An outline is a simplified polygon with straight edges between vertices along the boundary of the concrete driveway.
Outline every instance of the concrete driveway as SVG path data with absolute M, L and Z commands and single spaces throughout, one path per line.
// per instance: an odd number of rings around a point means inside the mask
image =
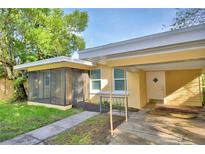
M 128 122 L 124 122 L 118 127 L 114 130 L 114 135 L 111 139 L 110 145 L 111 144 L 138 144 L 142 145 L 147 144 L 205 144 L 205 111 L 202 111 L 202 112 L 198 118 L 192 119 L 184 119 L 162 116 L 149 114 L 149 109 L 145 109 L 138 112 L 132 113 L 130 113 L 130 116 Z

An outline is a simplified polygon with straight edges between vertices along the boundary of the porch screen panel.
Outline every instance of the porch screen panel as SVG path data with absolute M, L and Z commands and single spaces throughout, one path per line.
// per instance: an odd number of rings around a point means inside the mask
M 28 96 L 28 100 L 32 101 L 36 101 L 39 97 L 39 73 L 37 72 L 30 72 L 29 75 L 29 84 L 28 89 L 29 93 Z
M 72 72 L 70 68 L 66 68 L 65 74 L 66 80 L 65 79 L 66 84 L 65 82 L 66 90 L 66 105 L 68 105 L 72 104 Z
M 33 101 L 41 103 L 51 104 L 60 105 L 66 105 L 67 103 L 66 98 L 66 94 L 68 94 L 66 87 L 66 84 L 67 80 L 66 75 L 67 69 L 63 68 L 59 68 L 61 69 L 55 69 L 40 71 L 33 72 L 29 72 L 29 88 L 28 86 L 29 92 L 28 99 L 29 101 Z
M 39 93 L 38 97 L 39 103 L 42 99 L 43 101 L 44 95 L 43 89 L 45 88 L 43 88 L 44 84 L 44 74 L 41 70 L 41 72 L 38 72 L 38 85 L 39 83 L 38 89 Z
M 66 75 L 65 71 L 67 71 L 63 68 L 64 69 L 55 69 L 51 70 L 51 104 L 62 105 L 64 105 L 66 102 L 65 94 L 66 96 L 65 92 L 66 88 L 65 90 L 66 86 L 65 88 L 66 80 Z
M 40 78 L 41 81 L 42 79 L 43 85 L 41 89 L 41 86 L 39 87 L 39 91 L 42 92 L 43 92 L 43 96 L 42 98 L 40 97 L 39 96 L 40 102 L 46 103 L 50 103 L 50 84 L 51 86 L 50 79 L 51 79 L 50 70 L 47 70 L 40 73 L 43 73 L 43 79 Z M 42 76 L 41 74 L 40 76 Z M 43 91 L 42 89 L 43 88 Z

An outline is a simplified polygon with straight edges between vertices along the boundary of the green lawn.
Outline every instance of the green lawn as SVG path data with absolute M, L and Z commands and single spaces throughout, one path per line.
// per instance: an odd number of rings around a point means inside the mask
M 72 128 L 56 136 L 45 141 L 46 144 L 57 145 L 65 145 L 69 144 L 73 145 L 86 144 L 86 145 L 91 144 L 107 144 L 109 143 L 110 135 L 110 125 L 109 114 L 105 114 L 100 114 L 87 120 Z M 114 128 L 115 128 L 124 121 L 125 118 L 120 116 L 113 115 L 113 120 Z
M 30 131 L 48 124 L 53 122 L 59 120 L 77 113 L 82 112 L 82 110 L 78 109 L 74 109 L 74 108 L 64 111 L 56 109 L 43 107 L 41 106 L 32 106 L 28 105 L 25 103 L 11 103 L 8 101 L 4 101 L 0 100 L 0 142 L 12 138 L 16 136 Z

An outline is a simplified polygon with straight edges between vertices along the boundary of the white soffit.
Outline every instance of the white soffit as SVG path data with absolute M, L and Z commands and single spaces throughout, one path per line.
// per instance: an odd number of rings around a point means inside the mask
M 140 70 L 149 71 L 166 70 L 176 70 L 193 69 L 205 69 L 205 59 L 200 59 L 202 60 L 193 60 L 185 61 L 173 62 L 165 63 L 149 64 L 141 65 L 127 66 L 128 70 L 133 70 L 137 71 Z
M 160 33 L 142 37 L 124 41 L 113 43 L 106 45 L 101 46 L 87 49 L 79 51 L 79 55 L 80 59 L 92 59 L 104 57 L 104 58 L 113 55 L 118 55 L 127 53 L 128 54 L 134 51 L 136 52 L 132 54 L 137 54 L 135 53 L 139 52 L 142 54 L 148 51 L 145 50 L 150 50 L 165 47 L 178 46 L 182 45 L 186 47 L 185 45 L 189 45 L 191 42 L 193 47 L 196 43 L 197 48 L 204 44 L 205 40 L 205 24 L 201 24 L 203 25 L 192 26 L 192 27 L 176 30 Z
M 18 65 L 14 66 L 14 69 L 17 70 L 24 70 L 30 67 L 37 66 L 39 66 L 49 64 L 64 62 L 66 62 L 70 63 L 83 65 L 88 66 L 93 66 L 92 62 L 87 61 L 83 60 L 75 59 L 70 58 L 70 57 L 61 56 L 59 57 L 51 58 L 37 61 L 23 64 Z

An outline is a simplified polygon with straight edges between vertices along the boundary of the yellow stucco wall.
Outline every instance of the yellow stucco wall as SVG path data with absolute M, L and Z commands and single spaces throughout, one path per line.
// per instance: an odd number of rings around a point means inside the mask
M 201 106 L 202 104 L 202 99 L 201 82 L 201 78 L 200 78 L 202 70 L 196 69 L 198 70 L 181 70 L 165 71 L 165 75 L 166 93 L 165 102 L 163 103 L 170 105 L 180 105 Z M 146 76 L 146 72 L 144 71 L 138 71 L 136 72 L 128 72 L 128 106 L 133 108 L 137 108 L 139 109 L 145 106 L 147 102 Z M 111 72 L 112 74 L 111 68 L 104 66 L 100 67 L 97 67 L 101 69 L 101 75 L 102 79 L 101 83 L 102 87 L 102 92 L 105 94 L 97 94 L 91 93 L 90 96 L 90 101 L 93 103 L 99 103 L 100 99 L 100 95 L 103 95 L 109 97 L 110 88 L 111 84 L 110 83 L 114 81 L 111 77 Z M 115 94 L 114 94 L 114 96 L 120 96 Z
M 128 107 L 137 108 L 142 108 L 146 103 L 146 76 L 144 71 L 141 71 L 137 72 L 128 72 Z M 101 92 L 97 94 L 95 93 L 91 93 L 90 95 L 90 99 L 89 101 L 93 103 L 99 103 L 101 95 L 109 97 L 110 91 L 111 82 L 113 82 L 112 73 L 113 73 L 110 67 L 102 66 L 94 68 L 97 69 L 101 69 L 101 79 L 102 77 L 101 84 L 101 88 L 102 88 Z M 114 94 L 115 97 L 124 96 L 124 94 Z
M 146 92 L 146 72 L 144 71 L 139 71 L 135 72 L 128 72 L 128 86 L 129 96 L 128 98 L 129 102 L 129 107 L 137 108 L 140 109 L 145 106 L 147 102 L 145 101 L 147 100 L 146 97 L 147 97 Z
M 139 87 L 140 93 L 140 104 L 139 102 L 140 106 L 139 108 L 141 108 L 145 106 L 147 102 L 147 91 L 146 86 L 147 88 L 146 83 L 146 72 L 145 71 L 141 71 L 139 72 L 140 78 L 140 89 Z
M 172 105 L 179 105 L 198 106 L 202 106 L 202 100 L 201 81 L 201 74 L 202 70 L 196 69 L 198 70 L 184 70 L 170 71 L 166 71 L 166 93 L 165 104 Z
M 110 86 L 110 82 L 107 82 L 111 80 L 111 68 L 103 66 L 97 66 L 99 67 L 94 67 L 91 69 L 100 69 L 101 71 L 101 92 L 109 92 L 110 88 L 111 84 Z M 90 97 L 89 101 L 93 103 L 99 103 L 100 99 L 100 94 L 96 94 L 95 92 L 91 92 L 90 90 Z M 102 94 L 105 96 L 109 96 L 109 94 Z

